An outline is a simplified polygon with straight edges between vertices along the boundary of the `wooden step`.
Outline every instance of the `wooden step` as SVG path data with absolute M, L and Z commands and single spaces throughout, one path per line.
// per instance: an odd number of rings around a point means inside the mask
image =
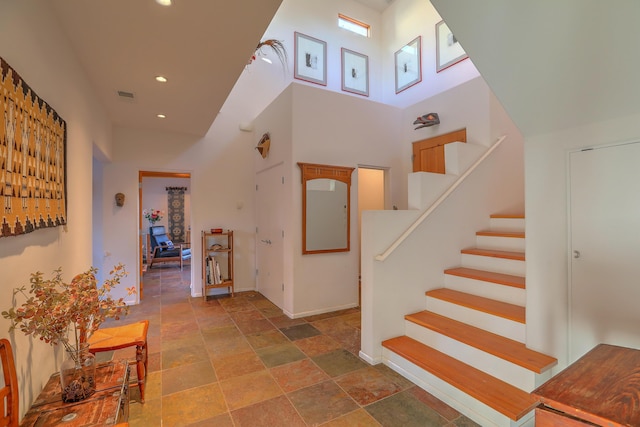
M 519 306 L 474 295 L 445 288 L 440 288 L 425 292 L 428 297 L 435 298 L 493 315 L 524 324 L 525 322 L 525 307 Z
M 461 251 L 462 254 L 467 254 L 498 258 L 514 260 L 525 261 L 525 253 L 521 252 L 505 251 L 488 249 L 474 248 L 468 248 Z
M 445 270 L 444 273 L 450 275 L 489 282 L 508 286 L 525 289 L 525 277 L 506 274 L 474 269 L 462 267 L 458 267 Z
M 477 231 L 476 234 L 478 236 L 498 237 L 515 238 L 525 238 L 525 233 L 520 231 L 510 231 L 488 230 Z
M 556 359 L 541 353 L 528 349 L 524 344 L 481 329 L 429 311 L 423 311 L 405 316 L 407 320 L 495 356 L 539 374 L 558 363 Z
M 495 218 L 514 219 L 525 219 L 524 214 L 493 214 L 489 216 L 491 217 L 489 218 Z
M 512 420 L 518 420 L 536 407 L 539 402 L 528 393 L 479 370 L 461 362 L 417 341 L 405 336 L 401 336 L 381 342 L 383 346 L 435 376 L 440 378 L 465 393 L 497 411 Z

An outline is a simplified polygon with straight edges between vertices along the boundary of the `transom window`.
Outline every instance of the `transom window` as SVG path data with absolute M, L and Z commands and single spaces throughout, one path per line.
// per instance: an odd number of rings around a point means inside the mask
M 365 37 L 370 37 L 370 25 L 344 15 L 340 14 L 338 16 L 338 26 L 344 29 L 355 33 Z

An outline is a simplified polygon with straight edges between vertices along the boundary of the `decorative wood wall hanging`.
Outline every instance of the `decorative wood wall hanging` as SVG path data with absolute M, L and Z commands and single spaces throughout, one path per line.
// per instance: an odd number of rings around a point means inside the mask
M 256 148 L 259 152 L 261 154 L 262 158 L 267 158 L 270 147 L 270 137 L 269 133 L 264 133 Z
M 66 224 L 66 122 L 23 81 L 4 59 L 0 57 L 0 129 L 0 197 L 3 203 L 2 220 L 0 227 L 0 237 L 13 236 L 30 232 L 43 228 L 54 227 Z

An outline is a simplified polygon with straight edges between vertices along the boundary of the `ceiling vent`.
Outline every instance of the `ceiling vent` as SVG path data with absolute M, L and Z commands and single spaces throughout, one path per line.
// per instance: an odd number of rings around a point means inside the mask
M 118 90 L 120 91 L 117 91 L 118 96 L 125 99 L 132 100 L 134 99 L 134 94 L 131 92 L 124 91 Z

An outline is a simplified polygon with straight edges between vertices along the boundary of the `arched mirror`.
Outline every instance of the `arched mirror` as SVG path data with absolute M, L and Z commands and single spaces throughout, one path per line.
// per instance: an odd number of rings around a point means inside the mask
M 351 174 L 355 168 L 305 163 L 298 163 L 302 173 L 302 250 L 303 254 L 338 252 L 345 252 L 350 250 L 350 196 Z

